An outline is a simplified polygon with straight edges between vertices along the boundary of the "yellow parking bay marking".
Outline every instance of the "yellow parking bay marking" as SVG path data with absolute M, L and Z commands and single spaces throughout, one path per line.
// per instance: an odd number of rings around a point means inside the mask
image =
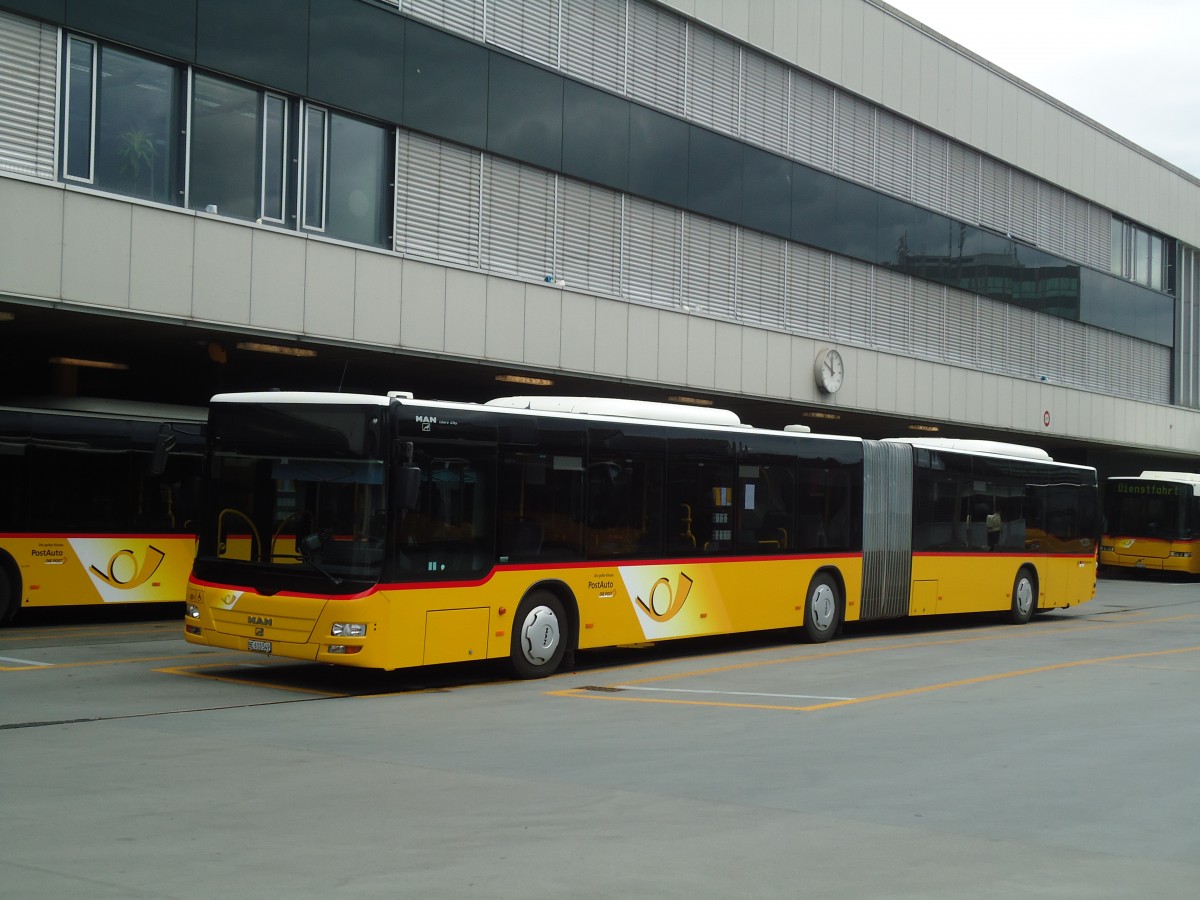
M 153 671 L 160 673 L 200 678 L 207 680 L 254 687 L 282 690 L 328 697 L 348 697 L 353 695 L 337 692 L 324 691 L 276 683 L 265 683 L 258 681 L 197 671 L 201 669 L 222 667 L 229 668 L 230 663 L 208 663 L 201 665 L 157 668 Z M 268 668 L 256 663 L 255 668 Z
M 16 666 L 0 666 L 0 671 L 22 671 L 33 670 L 44 671 L 54 669 L 74 668 L 124 664 L 133 663 L 159 662 L 191 658 L 193 657 L 185 655 L 170 655 L 166 656 L 140 657 L 103 660 L 98 660 L 70 663 L 60 663 L 40 662 L 21 660 L 9 660 L 23 664 Z
M 19 665 L 15 668 L 43 667 L 52 666 L 52 663 L 33 661 L 10 657 L 0 657 L 0 662 L 15 663 Z M 8 669 L 11 667 L 0 667 L 0 669 Z
M 796 712 L 812 712 L 859 704 L 914 696 L 922 694 L 1072 668 L 1200 652 L 1200 646 L 1189 647 L 1078 660 L 987 675 L 854 698 L 834 699 L 825 702 L 800 706 L 724 701 L 622 696 L 627 690 L 636 687 L 637 683 L 599 688 L 575 688 L 562 691 L 547 692 L 551 696 L 556 696 L 633 702 L 757 709 Z M 721 670 L 710 670 L 669 676 L 676 678 L 689 677 Z M 746 668 L 750 666 L 731 666 L 724 669 Z M 817 658 L 800 656 L 799 660 Z M 751 696 L 771 696 L 763 693 Z

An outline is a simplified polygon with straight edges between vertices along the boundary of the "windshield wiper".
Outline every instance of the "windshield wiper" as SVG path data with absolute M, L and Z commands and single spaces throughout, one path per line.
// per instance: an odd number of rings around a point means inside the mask
M 297 540 L 296 545 L 302 560 L 307 564 L 330 580 L 333 585 L 340 585 L 342 580 L 322 566 L 321 557 L 325 546 L 332 536 L 332 529 L 323 529 Z

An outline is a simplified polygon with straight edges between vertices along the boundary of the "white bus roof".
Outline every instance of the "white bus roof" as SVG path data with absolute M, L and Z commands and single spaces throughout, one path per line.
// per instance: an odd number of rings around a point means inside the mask
M 1127 480 L 1135 480 L 1139 479 L 1185 483 L 1200 486 L 1200 474 L 1192 473 L 1164 471 L 1143 471 L 1140 476 L 1121 476 L 1120 478 Z
M 1030 446 L 985 440 L 946 438 L 887 438 L 889 442 L 907 443 L 915 447 L 946 450 L 1029 459 L 1041 461 L 1053 461 L 1052 457 L 1043 449 Z
M 486 406 L 538 411 L 632 419 L 643 419 L 679 423 L 747 428 L 731 410 L 649 401 L 640 401 L 598 397 L 549 396 L 512 396 L 497 398 L 486 402 Z

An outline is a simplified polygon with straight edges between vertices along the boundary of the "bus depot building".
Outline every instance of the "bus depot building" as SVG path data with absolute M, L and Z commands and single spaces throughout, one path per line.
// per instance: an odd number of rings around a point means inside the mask
M 1200 181 L 878 0 L 255 0 L 0 0 L 0 405 L 53 404 L 99 398 L 203 407 L 214 393 L 239 390 L 411 391 L 418 397 L 477 402 L 512 393 L 619 397 L 730 408 L 751 424 L 863 436 L 979 437 L 1038 446 L 1109 475 L 1195 468 L 1200 436 Z

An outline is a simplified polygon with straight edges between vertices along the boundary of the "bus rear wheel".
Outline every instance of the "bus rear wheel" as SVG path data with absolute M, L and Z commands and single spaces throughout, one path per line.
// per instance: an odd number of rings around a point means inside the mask
M 814 643 L 828 642 L 836 633 L 841 622 L 842 610 L 841 592 L 835 579 L 825 573 L 820 573 L 813 578 L 808 588 L 804 610 L 804 621 L 803 632 L 807 641 Z
M 565 655 L 570 631 L 568 621 L 561 601 L 548 591 L 535 591 L 525 597 L 519 605 L 515 616 L 510 648 L 510 664 L 517 677 L 529 679 L 545 677 L 557 670 Z
M 1015 578 L 1012 594 L 1012 600 L 1008 619 L 1013 624 L 1025 624 L 1029 622 L 1037 610 L 1037 585 L 1036 576 L 1031 568 L 1027 566 L 1022 566 Z

